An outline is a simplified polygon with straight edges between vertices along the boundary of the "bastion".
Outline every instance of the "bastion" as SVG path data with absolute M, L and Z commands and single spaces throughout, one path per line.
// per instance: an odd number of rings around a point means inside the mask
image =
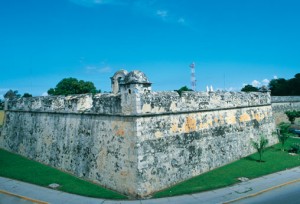
M 139 71 L 128 72 L 120 69 L 112 78 L 112 93 L 108 94 L 34 97 L 30 98 L 19 98 L 6 101 L 4 124 L 2 128 L 0 139 L 0 147 L 54 167 L 99 184 L 132 197 L 146 197 L 157 191 L 244 157 L 255 151 L 250 144 L 251 140 L 257 141 L 262 133 L 268 138 L 270 146 L 278 142 L 276 136 L 272 135 L 275 128 L 270 92 L 260 92 L 245 93 L 237 92 L 184 92 L 180 95 L 176 92 L 155 92 L 151 90 L 151 84 L 145 74 Z

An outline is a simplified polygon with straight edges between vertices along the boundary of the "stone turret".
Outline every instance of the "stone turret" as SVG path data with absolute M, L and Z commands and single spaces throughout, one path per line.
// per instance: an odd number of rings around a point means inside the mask
M 112 92 L 115 94 L 121 94 L 121 99 L 122 113 L 127 114 L 137 114 L 141 112 L 140 95 L 140 94 L 147 93 L 151 91 L 151 84 L 147 77 L 143 72 L 136 70 L 129 72 L 129 73 L 125 70 L 121 70 L 117 72 L 116 72 L 112 78 L 111 76 L 112 84 Z
M 116 72 L 113 76 L 112 78 L 111 76 L 111 84 L 112 92 L 113 94 L 117 94 L 120 93 L 120 83 L 122 83 L 124 81 L 125 77 L 128 73 L 126 70 L 120 70 Z

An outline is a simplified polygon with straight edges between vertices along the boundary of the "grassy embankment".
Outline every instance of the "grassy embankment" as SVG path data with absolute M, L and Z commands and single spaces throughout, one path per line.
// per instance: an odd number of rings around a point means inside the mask
M 4 111 L 2 110 L 0 110 L 0 126 L 2 126 L 4 118 Z
M 281 151 L 281 144 L 277 144 L 268 148 L 267 148 L 263 155 L 263 163 L 258 162 L 259 155 L 256 153 L 232 163 L 188 180 L 171 187 L 160 192 L 155 193 L 154 197 L 158 198 L 161 197 L 172 196 L 184 194 L 189 194 L 197 192 L 206 191 L 227 186 L 231 185 L 238 182 L 238 177 L 246 177 L 251 179 L 276 172 L 284 170 L 293 167 L 300 166 L 300 155 L 291 156 L 287 151 Z M 289 138 L 285 145 L 286 149 L 290 149 L 291 143 L 300 143 L 300 139 L 296 138 Z
M 126 199 L 127 197 L 115 192 L 100 186 L 83 180 L 69 174 L 65 173 L 53 168 L 23 157 L 6 151 L 0 148 L 0 176 L 11 178 L 18 180 L 27 182 L 46 187 L 50 184 L 55 183 L 62 185 L 57 189 L 59 190 L 75 194 L 87 196 L 92 197 L 112 199 Z
M 300 155 L 293 156 L 289 155 L 287 151 L 283 152 L 280 149 L 282 145 L 278 144 L 267 149 L 263 156 L 264 163 L 257 162 L 258 158 L 258 154 L 254 154 L 232 163 L 188 180 L 163 191 L 154 194 L 153 197 L 159 198 L 160 197 L 173 196 L 183 194 L 187 194 L 210 190 L 234 184 L 238 182 L 237 178 L 241 177 L 254 178 L 293 167 L 300 166 Z M 126 197 L 115 192 L 106 189 L 97 185 L 82 180 L 71 175 L 23 157 L 0 149 L 0 176 L 11 178 L 43 186 L 47 186 L 52 183 L 57 183 L 61 185 L 59 190 L 72 193 L 86 196 L 110 199 L 126 199 Z M 290 138 L 285 145 L 287 150 L 292 143 L 300 143 L 300 139 Z

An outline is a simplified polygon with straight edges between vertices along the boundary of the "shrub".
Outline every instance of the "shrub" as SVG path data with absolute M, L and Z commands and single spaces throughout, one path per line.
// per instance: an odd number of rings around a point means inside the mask
M 300 111 L 292 110 L 294 111 L 286 111 L 285 114 L 286 114 L 288 118 L 292 125 L 293 123 L 294 125 L 295 119 L 295 118 L 300 117 Z
M 291 133 L 290 132 L 290 124 L 286 123 L 280 123 L 278 127 L 280 127 L 277 130 L 277 134 L 278 138 L 281 143 L 282 147 L 281 148 L 282 151 L 284 151 L 284 147 L 285 143 L 288 139 L 289 137 L 295 135 Z
M 265 149 L 269 141 L 268 140 L 264 135 L 261 135 L 259 140 L 258 142 L 252 141 L 251 142 L 252 146 L 256 149 L 259 155 L 259 162 L 262 162 L 262 156 Z
M 299 154 L 300 152 L 300 144 L 298 143 L 292 143 L 290 151 L 291 152 Z

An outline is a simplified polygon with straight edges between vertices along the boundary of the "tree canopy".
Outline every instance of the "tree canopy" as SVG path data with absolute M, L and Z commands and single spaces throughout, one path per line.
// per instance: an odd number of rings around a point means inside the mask
M 297 73 L 294 78 L 288 79 L 289 80 L 282 78 L 270 80 L 269 87 L 271 91 L 271 95 L 276 96 L 291 96 L 300 95 L 300 73 Z
M 28 98 L 33 96 L 31 95 L 33 94 L 26 93 L 24 93 L 22 97 Z
M 248 84 L 249 85 L 245 85 L 241 90 L 243 92 L 256 92 L 260 90 L 258 88 Z
M 4 96 L 4 98 L 9 99 L 17 98 L 21 97 L 21 95 L 17 93 L 19 92 L 17 90 L 13 91 L 14 90 L 10 90 L 6 92 Z
M 95 94 L 96 93 L 100 93 L 101 91 L 96 89 L 96 88 L 92 82 L 87 81 L 79 80 L 75 78 L 69 77 L 71 78 L 65 78 L 60 81 L 56 86 L 55 88 L 51 88 L 48 90 L 48 94 L 51 95 L 61 95 L 80 94 L 91 93 Z
M 194 91 L 186 86 L 181 87 L 179 90 L 175 90 L 181 97 L 182 92 L 185 91 Z
M 4 102 L 1 98 L 0 100 L 0 110 L 3 110 L 4 108 Z

